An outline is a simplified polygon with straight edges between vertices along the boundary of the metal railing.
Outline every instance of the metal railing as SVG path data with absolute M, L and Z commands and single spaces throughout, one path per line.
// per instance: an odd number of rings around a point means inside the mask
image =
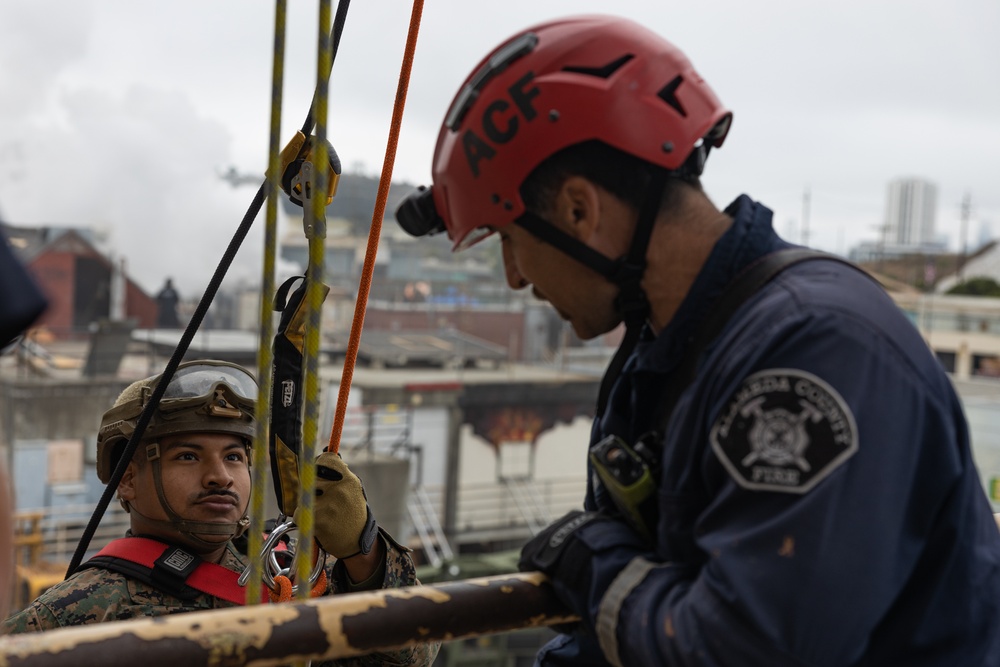
M 458 506 L 455 530 L 448 537 L 453 549 L 460 549 L 462 544 L 514 540 L 525 540 L 535 533 L 531 525 L 544 522 L 544 516 L 557 517 L 571 510 L 580 508 L 585 491 L 586 481 L 583 477 L 533 480 L 532 504 L 538 508 L 531 521 L 512 498 L 510 488 L 501 481 L 460 485 L 457 497 Z M 422 488 L 430 505 L 440 516 L 444 516 L 445 488 L 439 485 L 427 485 Z
M 534 479 L 526 478 L 505 478 L 500 481 L 533 534 L 537 534 L 542 528 L 551 522 L 551 514 L 548 509 L 548 504 L 539 492 L 538 484 Z
M 439 519 L 444 515 L 445 488 L 441 485 L 413 486 L 409 504 L 418 502 L 421 516 L 416 519 L 410 516 L 412 530 L 419 542 L 413 545 L 423 548 L 429 560 L 451 558 L 455 550 L 465 543 L 529 538 L 550 517 L 556 517 L 580 507 L 585 489 L 585 478 L 561 478 L 545 480 L 536 480 L 532 483 L 530 509 L 519 506 L 512 496 L 510 487 L 500 481 L 483 484 L 466 484 L 459 487 L 456 531 L 446 539 Z M 40 526 L 43 559 L 54 562 L 67 562 L 73 553 L 93 508 L 85 505 L 63 507 L 22 509 L 22 513 L 34 512 L 43 514 Z M 94 553 L 112 540 L 123 536 L 129 526 L 129 516 L 120 508 L 113 505 L 108 509 L 90 545 Z M 427 536 L 420 535 L 421 525 Z
M 37 530 L 41 538 L 41 560 L 63 563 L 69 561 L 93 512 L 93 507 L 89 505 L 74 505 L 43 508 L 29 508 L 19 509 L 14 515 L 16 527 L 19 517 L 24 518 L 33 515 L 40 515 L 40 519 L 32 530 Z M 129 516 L 120 507 L 112 506 L 107 511 L 90 544 L 91 551 L 96 552 L 111 541 L 124 536 L 129 527 Z

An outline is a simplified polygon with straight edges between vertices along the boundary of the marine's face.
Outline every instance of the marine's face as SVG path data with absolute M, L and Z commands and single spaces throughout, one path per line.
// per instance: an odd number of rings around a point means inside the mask
M 161 477 L 164 495 L 172 510 L 186 520 L 213 523 L 235 523 L 243 517 L 248 506 L 251 484 L 246 449 L 243 440 L 230 434 L 198 433 L 167 436 L 159 439 Z M 159 500 L 156 490 L 152 464 L 147 462 L 136 468 L 127 484 L 120 488 L 123 499 L 128 500 L 143 516 L 163 521 L 170 519 Z M 140 529 L 148 532 L 158 530 L 162 536 L 177 541 L 178 535 L 163 535 L 165 526 L 141 526 Z M 224 543 L 229 538 L 219 535 L 197 535 L 202 539 L 212 542 Z

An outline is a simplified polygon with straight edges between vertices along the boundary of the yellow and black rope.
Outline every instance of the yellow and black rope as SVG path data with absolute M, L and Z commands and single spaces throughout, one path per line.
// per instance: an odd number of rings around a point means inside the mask
M 266 203 L 261 285 L 259 342 L 257 358 L 258 396 L 258 415 L 253 447 L 253 464 L 254 468 L 250 515 L 251 527 L 248 537 L 248 554 L 259 553 L 263 545 L 263 527 L 265 520 L 265 499 L 267 491 L 267 453 L 270 421 L 268 408 L 272 389 L 273 352 L 269 342 L 275 333 L 269 295 L 274 294 L 277 235 L 277 196 L 270 196 Z M 274 193 L 280 192 L 280 143 L 287 5 L 287 0 L 276 0 L 273 51 L 268 171 L 269 192 Z M 262 562 L 252 558 L 250 577 L 247 584 L 247 604 L 256 604 L 261 600 Z

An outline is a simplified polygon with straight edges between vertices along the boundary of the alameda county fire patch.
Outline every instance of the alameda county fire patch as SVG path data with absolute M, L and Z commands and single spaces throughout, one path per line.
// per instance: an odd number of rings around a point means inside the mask
M 854 418 L 842 397 L 828 384 L 812 374 L 797 369 L 769 369 L 748 377 L 722 411 L 710 434 L 710 441 L 717 456 L 738 484 L 744 488 L 802 494 L 807 492 L 854 454 L 858 446 L 857 429 Z

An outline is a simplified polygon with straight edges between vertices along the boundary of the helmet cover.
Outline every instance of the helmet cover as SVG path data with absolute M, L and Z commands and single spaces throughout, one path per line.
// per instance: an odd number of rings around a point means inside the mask
M 206 432 L 231 434 L 249 441 L 253 438 L 256 426 L 254 416 L 257 391 L 256 381 L 250 373 L 240 366 L 226 362 L 198 360 L 180 364 L 165 391 L 143 435 L 144 441 L 172 434 Z M 106 484 L 111 478 L 122 449 L 134 431 L 139 418 L 162 375 L 157 375 L 132 383 L 122 392 L 113 406 L 103 416 L 97 439 L 97 471 L 99 479 Z

